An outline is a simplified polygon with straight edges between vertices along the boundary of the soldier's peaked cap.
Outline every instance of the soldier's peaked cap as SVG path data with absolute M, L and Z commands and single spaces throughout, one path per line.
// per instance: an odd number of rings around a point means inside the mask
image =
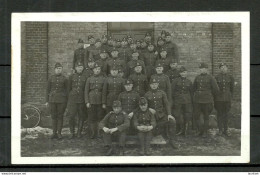
M 107 53 L 107 51 L 105 49 L 100 52 L 101 53 Z
M 102 67 L 98 64 L 98 63 L 95 63 L 94 68 Z
M 160 63 L 157 63 L 155 67 L 155 68 L 159 67 L 163 67 L 164 66 Z
M 147 36 L 151 36 L 151 35 L 148 31 L 145 35 L 145 38 Z
M 94 38 L 94 36 L 93 35 L 89 35 L 88 38 L 88 40 Z
M 146 105 L 148 102 L 146 98 L 145 97 L 141 97 L 139 101 L 139 105 Z
M 163 41 L 165 40 L 161 37 L 160 37 L 156 40 L 159 41 Z
M 113 39 L 111 35 L 110 37 L 109 35 L 108 40 L 112 40 Z
M 163 46 L 160 51 L 161 52 L 166 51 L 167 53 L 167 51 Z
M 62 63 L 57 62 L 56 64 L 55 62 L 55 68 L 60 67 L 64 67 L 60 64 Z
M 219 68 L 221 68 L 223 66 L 228 66 L 226 64 L 222 62 L 222 63 L 219 64 Z
M 80 40 L 79 38 L 78 43 L 84 43 L 84 42 L 81 38 Z
M 168 32 L 166 32 L 166 36 L 170 36 L 172 35 Z
M 83 63 L 81 62 L 79 62 L 75 65 L 78 67 L 79 66 L 83 66 Z
M 119 100 L 115 100 L 117 101 L 114 101 L 112 106 L 115 107 L 121 107 L 121 102 Z
M 135 66 L 135 67 L 140 66 L 142 66 L 138 61 Z
M 203 63 L 200 64 L 199 68 L 208 68 L 208 64 L 207 64 L 203 62 Z
M 187 71 L 185 67 L 183 66 L 181 66 L 179 70 L 180 73 L 186 71 Z
M 119 70 L 119 66 L 115 65 L 114 64 L 111 68 L 111 70 Z
M 107 38 L 107 35 L 105 34 L 101 36 L 103 37 L 101 38 Z
M 161 34 L 166 34 L 166 32 L 167 31 L 163 30 L 162 29 Z
M 150 80 L 150 84 L 154 83 L 158 83 L 156 79 L 152 78 Z
M 101 41 L 100 39 L 96 39 L 96 43 L 98 42 L 102 42 Z
M 133 84 L 133 81 L 131 79 L 127 79 L 124 84 L 126 85 Z
M 132 38 L 132 36 L 131 35 L 127 35 L 127 38 Z
M 116 51 L 118 52 L 118 49 L 114 47 L 111 51 L 111 52 Z

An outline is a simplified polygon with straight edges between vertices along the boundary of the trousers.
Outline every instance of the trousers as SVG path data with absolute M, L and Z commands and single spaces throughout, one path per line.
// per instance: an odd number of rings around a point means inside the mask
M 56 134 L 58 132 L 60 135 L 62 130 L 63 124 L 63 120 L 64 114 L 66 107 L 66 103 L 49 103 L 50 110 L 52 121 L 52 125 L 53 133 Z
M 173 140 L 175 136 L 176 122 L 173 120 L 172 119 L 168 120 L 167 117 L 167 116 L 164 117 L 156 120 L 156 126 L 154 130 L 153 129 L 153 134 L 154 136 L 161 135 L 166 139 Z
M 217 112 L 217 116 L 218 126 L 219 130 L 226 132 L 228 128 L 228 114 L 231 108 L 231 101 L 215 101 L 214 106 Z
M 202 133 L 208 131 L 209 127 L 209 116 L 213 109 L 213 104 L 211 103 L 194 103 L 194 116 L 196 124 L 197 129 Z M 201 115 L 203 115 L 202 119 L 201 116 Z
M 112 141 L 114 141 L 118 142 L 119 146 L 124 147 L 125 145 L 126 135 L 125 131 L 119 132 L 121 131 L 117 131 L 112 134 L 103 132 L 103 138 L 105 147 L 106 146 L 112 146 Z

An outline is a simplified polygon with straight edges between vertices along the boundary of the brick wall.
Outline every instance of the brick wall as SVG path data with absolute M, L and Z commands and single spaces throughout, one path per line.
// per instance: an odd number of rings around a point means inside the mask
M 180 63 L 184 65 L 189 71 L 189 76 L 192 81 L 197 74 L 199 63 L 203 62 L 207 62 L 211 72 L 212 58 L 212 35 L 211 37 L 212 23 L 155 23 L 154 28 L 155 32 L 155 38 L 157 38 L 162 30 L 166 30 L 172 34 L 172 41 L 178 46 Z
M 26 24 L 27 23 L 23 22 L 21 24 L 21 98 L 22 102 L 26 100 L 26 87 L 25 89 L 26 85 L 26 31 L 25 33 L 26 29 Z
M 47 53 L 48 49 L 47 44 L 48 26 L 47 22 L 25 22 L 25 44 L 22 48 L 26 53 L 22 53 L 22 63 L 26 62 L 25 67 L 22 67 L 22 72 L 26 70 L 26 78 L 22 78 L 23 83 L 22 87 L 26 87 L 25 88 L 24 94 L 26 98 L 25 102 L 37 102 L 44 103 L 45 99 L 45 93 L 47 78 Z
M 49 77 L 54 71 L 54 66 L 55 62 L 61 62 L 63 65 L 64 74 L 67 75 L 71 73 L 72 64 L 74 51 L 77 47 L 77 43 L 79 38 L 83 39 L 85 43 L 86 41 L 87 43 L 87 36 L 92 35 L 96 38 L 100 38 L 103 34 L 107 34 L 107 23 L 95 23 L 65 22 L 51 22 L 50 21 L 48 31 L 49 29 L 48 38 L 48 44 L 49 48 L 48 55 L 48 61 Z

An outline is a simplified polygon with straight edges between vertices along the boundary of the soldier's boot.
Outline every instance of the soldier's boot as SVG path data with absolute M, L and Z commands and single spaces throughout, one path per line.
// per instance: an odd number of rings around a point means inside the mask
M 124 148 L 125 147 L 121 146 L 119 148 L 119 156 L 124 156 Z
M 107 151 L 105 155 L 108 156 L 112 155 L 114 153 L 114 149 L 113 146 L 107 146 L 108 150 L 107 148 Z
M 145 147 L 144 140 L 140 140 L 140 153 L 138 153 L 142 156 L 145 155 Z
M 69 122 L 70 128 L 70 134 L 71 134 L 69 138 L 70 139 L 76 138 L 75 137 L 75 129 L 74 120 L 73 122 L 71 121 Z
M 151 156 L 150 145 L 150 140 L 148 141 L 146 141 L 145 148 L 145 155 L 149 156 L 150 154 Z
M 81 138 L 82 136 L 83 122 L 82 118 L 81 120 L 80 118 L 78 121 L 78 127 L 77 134 L 77 138 Z
M 180 147 L 178 147 L 176 143 L 175 145 L 175 143 L 171 138 L 169 141 L 170 146 L 174 149 L 178 149 Z
M 57 120 L 55 119 L 52 120 L 52 125 L 53 133 L 51 137 L 51 139 L 55 139 L 58 138 L 57 135 Z
M 97 127 L 96 128 L 97 124 L 96 123 L 92 123 L 90 124 L 91 134 L 90 138 L 93 139 L 96 137 L 96 133 Z
M 183 135 L 186 137 L 188 133 L 189 123 L 185 123 L 184 131 Z
M 58 131 L 57 136 L 60 141 L 62 138 L 61 132 L 62 132 L 63 123 L 63 119 L 59 119 L 57 125 L 57 129 Z
M 202 136 L 204 138 L 208 138 L 209 134 L 208 128 L 206 127 L 204 127 L 204 130 Z
M 184 133 L 184 128 L 182 127 L 180 127 L 180 129 L 178 133 L 176 134 L 177 136 L 185 134 Z

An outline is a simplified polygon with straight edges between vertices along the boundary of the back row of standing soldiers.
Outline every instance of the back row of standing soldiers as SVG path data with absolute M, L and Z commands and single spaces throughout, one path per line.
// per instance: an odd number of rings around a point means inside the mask
M 134 42 L 130 35 L 120 40 L 115 40 L 105 35 L 100 39 L 95 40 L 93 36 L 88 36 L 89 47 L 84 48 L 84 43 L 82 39 L 78 40 L 79 48 L 74 51 L 73 68 L 74 73 L 67 79 L 62 73 L 62 67 L 61 63 L 55 63 L 55 75 L 49 77 L 46 96 L 46 101 L 50 108 L 53 124 L 53 133 L 52 138 L 62 139 L 63 117 L 66 107 L 68 111 L 71 138 L 80 137 L 86 117 L 91 131 L 91 138 L 95 138 L 101 130 L 103 133 L 104 143 L 107 150 L 107 156 L 113 153 L 111 138 L 115 136 L 119 138 L 120 155 L 124 154 L 124 148 L 126 134 L 138 134 L 140 141 L 142 155 L 146 154 L 149 155 L 149 146 L 152 135 L 162 135 L 170 144 L 175 149 L 174 135 L 186 135 L 189 125 L 193 124 L 196 129 L 199 136 L 206 137 L 209 129 L 209 116 L 213 109 L 213 104 L 218 113 L 218 119 L 219 135 L 225 134 L 229 137 L 227 122 L 228 113 L 231 106 L 231 102 L 234 86 L 234 80 L 232 76 L 228 74 L 227 66 L 223 62 L 219 66 L 220 72 L 215 78 L 208 73 L 208 66 L 205 62 L 199 65 L 200 74 L 195 79 L 193 83 L 187 78 L 187 69 L 183 66 L 179 65 L 178 50 L 175 44 L 171 42 L 171 35 L 167 32 L 162 31 L 161 35 L 157 40 L 157 45 L 152 44 L 152 37 L 148 32 L 143 40 Z M 75 135 L 76 116 L 78 116 L 77 132 Z M 202 114 L 203 120 L 200 119 Z

